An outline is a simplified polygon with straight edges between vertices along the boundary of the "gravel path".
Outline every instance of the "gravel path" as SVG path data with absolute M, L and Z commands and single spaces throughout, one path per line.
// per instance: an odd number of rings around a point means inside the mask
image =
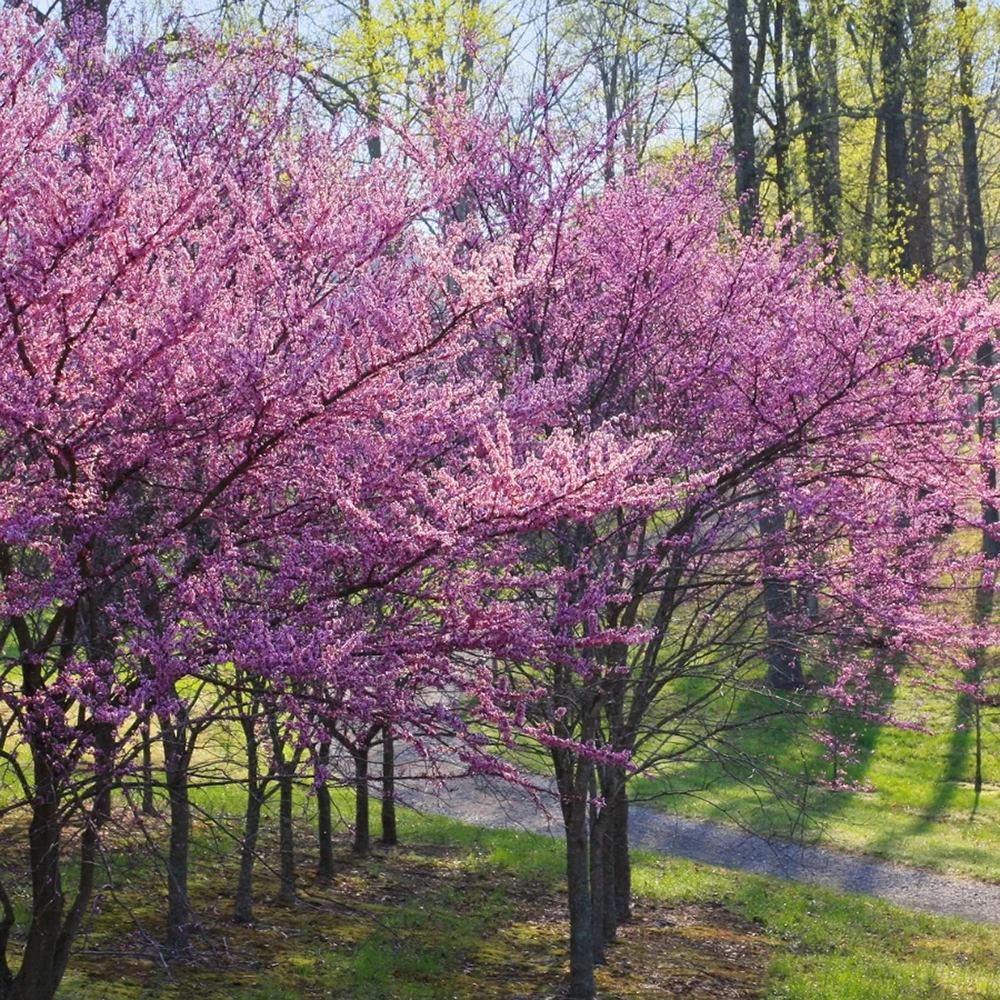
M 808 846 L 752 834 L 721 824 L 685 818 L 634 805 L 629 813 L 632 846 L 713 865 L 882 898 L 910 909 L 986 923 L 1000 924 L 1000 885 L 942 875 L 909 866 L 846 854 L 828 848 Z M 561 837 L 561 820 L 552 789 L 538 789 L 541 808 L 525 789 L 489 784 L 480 779 L 460 778 L 433 789 L 418 782 L 400 793 L 400 799 L 420 811 L 444 815 L 473 824 L 496 828 L 510 828 Z

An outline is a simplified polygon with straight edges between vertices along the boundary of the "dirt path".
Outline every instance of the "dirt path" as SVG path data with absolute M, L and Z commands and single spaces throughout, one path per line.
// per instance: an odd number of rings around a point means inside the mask
M 721 824 L 684 818 L 633 805 L 629 816 L 632 846 L 727 868 L 878 897 L 910 909 L 986 923 L 1000 924 L 1000 885 L 938 874 L 921 869 L 755 835 Z M 420 811 L 444 815 L 473 824 L 496 828 L 512 828 L 554 836 L 562 836 L 556 800 L 550 789 L 539 790 L 541 809 L 526 790 L 506 786 L 498 787 L 478 779 L 453 779 L 440 788 L 408 786 L 399 797 Z

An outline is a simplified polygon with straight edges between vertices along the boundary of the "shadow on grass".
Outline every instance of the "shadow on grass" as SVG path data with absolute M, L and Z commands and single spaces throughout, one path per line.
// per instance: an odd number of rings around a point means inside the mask
M 724 713 L 731 732 L 724 740 L 677 763 L 660 768 L 651 780 L 633 783 L 633 801 L 706 818 L 731 822 L 758 834 L 811 842 L 821 837 L 824 826 L 835 820 L 862 791 L 850 790 L 831 791 L 820 783 L 831 778 L 831 763 L 824 758 L 824 748 L 815 737 L 817 726 L 835 726 L 844 733 L 855 732 L 856 758 L 845 768 L 849 783 L 861 788 L 870 770 L 883 727 L 845 713 L 819 714 L 824 700 L 808 692 L 790 694 L 773 692 L 761 684 L 733 690 Z M 896 688 L 886 684 L 880 708 L 884 713 L 891 709 Z M 680 698 L 691 692 L 678 691 Z

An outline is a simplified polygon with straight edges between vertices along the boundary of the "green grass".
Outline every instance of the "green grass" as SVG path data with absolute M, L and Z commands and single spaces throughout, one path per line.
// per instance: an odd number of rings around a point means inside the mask
M 63 1000 L 279 1000 L 320 997 L 340 1000 L 537 999 L 554 997 L 565 973 L 565 922 L 561 892 L 562 856 L 559 842 L 519 832 L 483 830 L 436 817 L 401 814 L 402 848 L 353 859 L 342 841 L 334 883 L 319 886 L 307 874 L 314 860 L 304 815 L 301 826 L 301 902 L 292 908 L 275 903 L 276 883 L 266 864 L 261 868 L 256 926 L 239 928 L 227 920 L 235 860 L 233 846 L 201 825 L 198 829 L 191 891 L 202 926 L 191 962 L 175 963 L 168 972 L 154 960 L 138 925 L 153 939 L 162 931 L 163 878 L 146 854 L 122 846 L 111 855 L 110 889 L 102 892 L 101 912 L 88 923 L 61 993 Z M 908 913 L 880 901 L 727 872 L 640 852 L 635 857 L 636 922 L 625 930 L 599 977 L 604 1000 L 683 996 L 688 1000 L 762 997 L 768 1000 L 959 1000 L 1000 997 L 1000 930 Z M 236 804 L 213 791 L 213 806 Z M 269 822 L 268 848 L 273 851 L 273 828 Z
M 901 718 L 920 721 L 930 732 L 899 729 L 888 725 L 854 724 L 861 734 L 859 762 L 848 773 L 865 791 L 829 791 L 814 779 L 830 776 L 819 747 L 793 714 L 735 734 L 735 755 L 727 762 L 709 753 L 663 769 L 651 778 L 635 780 L 634 797 L 685 815 L 736 821 L 767 833 L 805 835 L 846 850 L 866 853 L 943 871 L 1000 882 L 1000 712 L 984 709 L 984 787 L 978 802 L 973 790 L 974 738 L 971 729 L 955 727 L 962 714 L 956 694 L 922 690 L 903 682 L 896 692 L 893 708 Z M 808 775 L 807 787 L 788 782 L 788 798 L 776 797 L 759 777 L 735 759 L 744 751 L 791 777 Z M 749 718 L 767 708 L 769 696 L 762 692 L 744 691 L 734 712 Z

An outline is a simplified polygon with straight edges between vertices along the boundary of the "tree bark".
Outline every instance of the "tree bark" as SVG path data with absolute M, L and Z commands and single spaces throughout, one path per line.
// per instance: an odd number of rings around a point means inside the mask
M 624 770 L 616 782 L 617 789 L 613 817 L 614 881 L 614 895 L 617 921 L 619 925 L 628 921 L 632 918 L 631 901 L 632 896 L 630 852 L 628 827 L 629 805 Z
M 776 2 L 771 41 L 771 49 L 774 72 L 774 112 L 775 118 L 773 144 L 779 217 L 783 218 L 791 212 L 793 207 L 792 194 L 793 173 L 789 157 L 791 145 L 790 130 L 788 118 L 788 102 L 785 89 L 785 0 Z
M 592 800 L 597 797 L 593 775 L 591 781 L 589 813 L 589 867 L 590 889 L 591 942 L 594 965 L 600 965 L 605 963 L 605 942 L 604 919 L 605 907 L 610 887 L 606 885 L 605 878 L 606 873 L 605 854 L 607 835 L 608 816 L 605 810 L 599 810 Z
M 320 772 L 317 776 L 317 821 L 318 857 L 317 878 L 326 881 L 332 879 L 334 874 L 332 809 L 327 772 L 330 760 L 330 745 L 328 740 L 319 746 L 317 763 Z
M 928 25 L 930 14 L 930 0 L 910 0 L 909 13 L 911 32 L 909 63 L 910 92 L 908 190 L 909 231 L 908 236 L 912 268 L 918 276 L 929 276 L 933 271 L 934 253 L 931 202 L 930 169 L 928 160 L 929 128 L 926 108 L 929 70 Z
M 730 44 L 732 71 L 730 101 L 733 118 L 733 153 L 735 161 L 737 194 L 740 198 L 739 217 L 741 231 L 745 234 L 752 232 L 757 215 L 759 196 L 759 176 L 756 161 L 754 126 L 756 114 L 753 71 L 750 54 L 746 0 L 727 0 L 727 28 Z M 766 571 L 763 576 L 763 598 L 767 616 L 769 678 L 783 686 L 794 687 L 801 681 L 801 669 L 796 658 L 789 655 L 796 645 L 789 640 L 784 622 L 789 618 L 794 604 L 794 597 L 788 584 Z M 758 524 L 765 550 L 780 553 L 780 546 L 776 549 L 774 535 L 779 521 L 783 527 L 784 515 L 780 512 L 770 517 L 762 517 Z
M 383 728 L 382 769 L 381 824 L 382 828 L 381 841 L 382 845 L 393 846 L 398 844 L 395 797 L 395 766 L 394 739 L 391 728 L 387 725 Z
M 242 723 L 247 751 L 247 797 L 237 885 L 234 901 L 234 921 L 239 924 L 253 923 L 253 880 L 262 811 L 264 802 L 263 789 L 259 771 L 259 742 L 255 733 L 253 719 L 249 718 Z
M 278 761 L 279 773 L 278 777 L 279 787 L 279 900 L 284 903 L 294 903 L 297 897 L 296 890 L 293 809 L 294 778 L 295 768 L 294 760 L 286 760 L 283 751 Z
M 733 153 L 735 162 L 737 195 L 740 199 L 739 210 L 740 228 L 745 233 L 751 232 L 756 220 L 758 208 L 759 184 L 754 129 L 755 114 L 750 43 L 747 24 L 747 0 L 727 0 L 726 23 L 730 46 L 732 71 L 730 101 L 733 123 Z
M 906 79 L 904 60 L 906 14 L 906 0 L 887 0 L 881 18 L 880 66 L 882 82 L 882 103 L 880 114 L 883 125 L 886 177 L 888 241 L 893 268 L 904 273 L 911 271 L 913 263 L 910 241 L 908 155 L 906 121 L 904 110 Z
M 369 814 L 368 745 L 358 745 L 352 751 L 355 775 L 355 825 L 352 849 L 356 855 L 367 855 L 371 849 Z
M 815 230 L 825 243 L 832 244 L 840 238 L 840 223 L 839 130 L 835 127 L 839 108 L 830 107 L 830 89 L 837 93 L 836 88 L 821 82 L 818 72 L 820 46 L 817 40 L 815 55 L 813 41 L 818 38 L 817 25 L 805 21 L 798 0 L 787 0 L 789 35 L 797 86 L 797 98 L 804 131 L 806 154 L 805 163 Z M 833 74 L 837 73 L 833 59 Z M 812 17 L 823 16 L 814 12 Z
M 959 81 L 963 176 L 967 219 L 969 232 L 972 276 L 976 276 L 986 272 L 988 263 L 978 150 L 978 128 L 974 112 L 975 93 L 974 88 L 972 49 L 972 32 L 966 0 L 954 0 L 959 42 Z
M 36 793 L 28 835 L 32 890 L 31 919 L 20 968 L 12 983 L 10 996 L 19 1000 L 52 1000 L 58 984 L 55 973 L 55 961 L 65 904 L 60 867 L 61 845 L 61 830 L 58 814 L 58 781 L 43 752 L 33 754 Z
M 880 116 L 875 123 L 875 133 L 870 154 L 864 212 L 862 222 L 862 234 L 859 265 L 863 273 L 869 273 L 874 240 L 878 188 L 879 165 L 882 159 L 884 122 Z
M 141 786 L 141 810 L 143 815 L 152 816 L 156 814 L 154 798 L 154 787 L 152 753 L 152 747 L 153 737 L 148 728 L 144 728 L 142 735 Z
M 591 1000 L 595 995 L 594 964 L 589 876 L 587 819 L 588 809 L 586 792 L 589 785 L 589 764 L 580 760 L 574 768 L 571 762 L 563 768 L 564 780 L 559 782 L 565 831 L 568 903 L 570 930 L 570 965 L 569 1000 Z
M 169 803 L 170 828 L 167 863 L 168 903 L 165 947 L 171 954 L 180 954 L 190 949 L 190 937 L 194 922 L 188 890 L 190 839 L 192 818 L 188 771 L 190 759 L 186 727 L 183 717 L 176 720 L 165 718 L 160 721 L 164 756 L 165 781 Z
M 797 643 L 789 622 L 796 610 L 795 594 L 791 584 L 779 575 L 784 562 L 783 538 L 785 518 L 783 510 L 761 517 L 759 522 L 763 548 L 762 560 L 763 586 L 763 598 L 767 630 L 767 643 L 765 651 L 768 684 L 774 689 L 785 691 L 800 688 L 803 682 L 801 659 Z

